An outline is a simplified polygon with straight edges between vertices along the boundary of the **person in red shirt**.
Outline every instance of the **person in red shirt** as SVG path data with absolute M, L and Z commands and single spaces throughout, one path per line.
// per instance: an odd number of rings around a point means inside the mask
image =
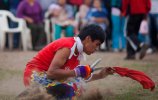
M 127 53 L 126 59 L 135 59 L 135 56 L 136 52 L 140 51 L 140 55 L 139 58 L 142 59 L 143 59 L 146 53 L 146 51 L 148 47 L 146 44 L 140 42 L 138 38 L 138 34 L 140 26 L 140 24 L 145 17 L 146 17 L 149 12 L 151 8 L 151 1 L 149 0 L 122 0 L 122 16 L 126 16 L 127 15 L 129 16 L 127 24 Z
M 99 79 L 103 78 L 108 75 L 113 73 L 113 70 L 106 70 L 112 67 L 106 67 L 102 69 L 99 73 L 93 74 L 92 75 L 93 69 L 88 65 L 79 65 L 81 60 L 83 56 L 83 52 L 89 55 L 93 53 L 94 53 L 104 40 L 104 32 L 100 26 L 93 24 L 86 26 L 82 29 L 77 37 L 67 37 L 59 39 L 49 44 L 40 51 L 37 54 L 32 60 L 27 63 L 24 73 L 24 82 L 25 86 L 29 86 L 33 83 L 38 83 L 46 87 L 47 91 L 54 96 L 57 96 L 57 98 L 71 98 L 76 95 L 76 91 L 80 91 L 77 86 L 79 82 L 79 80 L 77 79 L 77 84 L 72 83 L 74 82 L 69 82 L 68 86 L 65 81 L 69 79 L 70 78 L 76 78 L 88 79 L 88 83 L 90 81 Z M 62 82 L 61 81 L 65 83 L 63 84 L 58 84 Z

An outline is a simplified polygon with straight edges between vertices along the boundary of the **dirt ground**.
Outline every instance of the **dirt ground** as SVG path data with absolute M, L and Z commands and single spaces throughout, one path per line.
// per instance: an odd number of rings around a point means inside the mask
M 29 52 L 18 51 L 14 50 L 16 51 L 3 51 L 5 52 L 0 51 L 0 100 L 11 100 L 25 89 L 22 78 L 23 76 L 23 71 L 27 62 L 38 52 L 28 51 Z M 102 58 L 102 60 L 98 65 L 97 67 L 114 66 L 121 66 L 130 68 L 142 71 L 144 72 L 151 77 L 156 84 L 157 87 L 158 81 L 158 53 L 151 54 L 146 56 L 145 59 L 141 60 L 137 59 L 133 61 L 130 61 L 124 60 L 125 54 L 125 52 L 116 53 L 108 52 L 96 52 L 95 54 L 88 56 L 86 56 L 86 60 L 81 62 L 81 64 L 92 64 L 96 59 L 101 58 Z M 89 83 L 88 84 L 88 90 L 90 91 L 97 88 L 98 89 L 103 93 L 102 91 L 103 91 L 109 95 L 112 95 L 116 93 L 121 93 L 126 92 L 129 88 L 133 86 L 134 87 L 137 83 L 138 87 L 141 87 L 138 83 L 128 78 L 122 78 L 117 75 L 111 75 L 113 76 L 108 76 L 107 78 Z

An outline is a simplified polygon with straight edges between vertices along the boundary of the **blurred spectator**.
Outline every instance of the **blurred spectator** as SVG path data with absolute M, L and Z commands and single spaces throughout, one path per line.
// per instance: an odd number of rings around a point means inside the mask
M 32 41 L 33 46 L 33 50 L 39 50 L 45 46 L 46 42 L 46 37 L 44 31 L 43 20 L 42 13 L 42 9 L 39 3 L 35 0 L 23 0 L 18 7 L 17 14 L 18 17 L 23 18 L 25 19 L 27 23 L 29 28 L 31 29 Z
M 16 14 L 16 10 L 18 5 L 21 0 L 0 0 L 0 10 L 7 10 L 11 11 L 15 16 Z M 14 34 L 13 44 L 14 48 L 18 47 L 19 39 L 19 33 L 15 33 L 17 34 Z M 17 27 L 17 23 L 15 23 L 11 20 L 8 18 L 9 23 L 9 27 L 12 28 Z M 8 37 L 5 38 L 7 38 L 6 41 L 7 39 L 6 46 L 8 46 Z
M 49 11 L 52 12 L 52 19 L 53 25 L 52 23 L 53 27 L 53 33 L 54 37 L 53 35 L 54 40 L 59 39 L 61 36 L 62 30 L 65 30 L 65 32 L 64 32 L 66 37 L 70 37 L 74 36 L 74 25 L 73 27 L 74 17 L 73 10 L 72 6 L 68 5 L 66 1 L 67 0 L 58 0 L 58 4 L 57 5 L 55 4 L 50 5 L 50 7 Z
M 73 6 L 75 14 L 77 12 L 78 12 L 80 6 L 83 4 L 84 0 L 67 0 L 67 2 Z
M 9 3 L 10 7 L 9 8 L 10 12 L 12 12 L 16 17 L 17 9 L 17 8 L 19 4 L 22 0 L 9 0 Z M 18 33 L 14 33 L 13 42 L 14 49 L 15 47 L 16 49 L 19 45 L 19 42 L 20 34 Z M 10 27 L 13 28 L 18 26 L 17 23 L 15 23 L 10 20 Z
M 15 16 L 16 14 L 16 13 L 18 6 L 21 1 L 24 1 L 22 0 L 9 0 L 9 5 L 10 5 L 9 9 Z
M 10 5 L 9 4 L 9 0 L 0 0 L 0 10 L 9 10 Z M 5 45 L 8 46 L 8 36 L 6 36 L 6 40 L 7 40 Z
M 150 45 L 149 31 L 149 25 L 147 16 L 145 16 L 140 25 L 139 34 L 139 39 L 141 42 L 145 42 L 146 44 Z
M 105 33 L 109 22 L 108 21 L 107 16 L 108 14 L 106 9 L 102 7 L 102 3 L 101 0 L 94 0 L 93 2 L 93 6 L 90 10 L 90 11 L 87 16 L 88 20 L 88 24 L 96 24 L 100 26 L 101 26 Z M 106 49 L 105 45 L 105 41 L 101 46 L 100 48 L 101 50 L 105 50 Z
M 140 55 L 139 58 L 142 59 L 143 59 L 146 53 L 147 47 L 149 47 L 145 44 L 140 42 L 138 38 L 138 34 L 140 26 L 141 23 L 144 18 L 149 12 L 151 7 L 151 3 L 150 0 L 123 0 L 122 14 L 124 17 L 127 13 L 129 14 L 129 18 L 127 24 L 127 40 L 128 38 L 127 45 L 127 55 L 125 59 L 135 59 L 135 56 L 136 52 L 140 51 Z
M 111 34 L 112 23 L 111 20 L 111 0 L 101 0 L 102 2 L 103 9 L 104 7 L 106 9 L 108 14 L 107 13 L 108 22 L 108 26 L 106 30 L 108 30 L 106 32 L 108 31 L 109 37 L 110 38 L 112 37 L 110 36 Z M 107 34 L 108 33 L 106 33 L 106 34 Z
M 72 6 L 67 3 L 67 0 L 58 0 L 57 4 L 58 4 L 64 9 L 68 16 L 68 19 L 74 19 L 74 10 Z
M 107 16 L 108 14 L 106 9 L 102 7 L 101 2 L 101 0 L 94 0 L 93 2 L 93 6 L 89 13 L 89 15 L 87 15 L 89 22 L 90 23 L 94 23 L 100 25 L 105 32 L 108 23 Z
M 78 14 L 77 17 L 77 19 L 76 19 L 78 22 L 78 28 L 81 29 L 81 27 L 82 27 L 86 25 L 88 20 L 87 21 L 86 17 L 88 14 L 90 10 L 92 2 L 92 0 L 84 0 L 83 3 L 79 8 L 79 10 L 77 14 Z
M 158 0 L 151 0 L 152 2 L 152 4 L 150 14 L 150 29 L 151 43 L 152 47 L 155 48 L 155 46 L 158 50 L 158 8 L 157 3 L 158 5 Z
M 111 0 L 102 0 L 102 5 L 106 8 L 108 13 L 107 17 L 109 22 L 109 24 L 106 30 L 106 50 L 109 51 L 111 47 L 112 33 L 112 27 L 111 14 Z
M 124 50 L 126 46 L 124 32 L 123 33 L 124 25 L 125 18 L 122 16 L 121 15 L 122 0 L 111 0 L 111 5 L 112 9 L 111 10 L 112 14 L 111 12 L 112 26 L 112 47 L 114 52 L 118 52 L 120 50 Z
M 84 0 L 67 0 L 68 2 L 69 3 L 78 7 L 82 4 L 83 4 Z
M 0 10 L 9 10 L 10 5 L 9 4 L 9 0 L 0 0 Z
M 43 12 L 43 16 L 44 15 L 46 11 L 47 11 L 49 6 L 54 3 L 57 3 L 57 0 L 37 0 L 40 4 L 42 8 Z
M 146 16 L 142 21 L 140 25 L 139 34 L 139 38 L 140 42 L 143 42 L 149 45 L 149 47 L 146 52 L 147 54 L 151 54 L 153 51 L 153 47 L 151 45 L 151 40 L 149 32 L 149 16 Z M 151 32 L 151 34 L 152 34 L 152 33 Z

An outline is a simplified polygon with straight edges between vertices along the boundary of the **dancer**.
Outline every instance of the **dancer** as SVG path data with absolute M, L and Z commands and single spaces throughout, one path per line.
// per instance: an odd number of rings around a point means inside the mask
M 102 79 L 108 75 L 113 73 L 113 71 L 111 67 L 107 67 L 103 68 L 100 72 L 93 74 L 92 75 L 93 69 L 89 66 L 91 65 L 80 65 L 80 61 L 83 57 L 83 52 L 89 55 L 95 52 L 97 49 L 105 39 L 104 32 L 100 26 L 93 24 L 86 26 L 82 29 L 77 37 L 62 38 L 55 41 L 49 44 L 40 51 L 38 53 L 32 60 L 27 63 L 26 68 L 24 72 L 24 82 L 25 86 L 28 86 L 32 84 L 30 83 L 38 83 L 45 87 L 48 93 L 54 96 L 58 99 L 72 99 L 76 97 L 78 95 L 82 93 L 83 88 L 81 82 L 85 80 L 88 82 L 94 80 Z

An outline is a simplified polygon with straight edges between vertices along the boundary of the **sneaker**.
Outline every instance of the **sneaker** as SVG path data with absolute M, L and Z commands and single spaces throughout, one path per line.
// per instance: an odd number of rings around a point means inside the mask
M 141 48 L 140 53 L 139 59 L 143 59 L 145 57 L 148 47 L 148 45 L 147 44 L 143 44 Z
M 152 48 L 148 48 L 146 54 L 152 54 L 153 53 L 153 49 Z

